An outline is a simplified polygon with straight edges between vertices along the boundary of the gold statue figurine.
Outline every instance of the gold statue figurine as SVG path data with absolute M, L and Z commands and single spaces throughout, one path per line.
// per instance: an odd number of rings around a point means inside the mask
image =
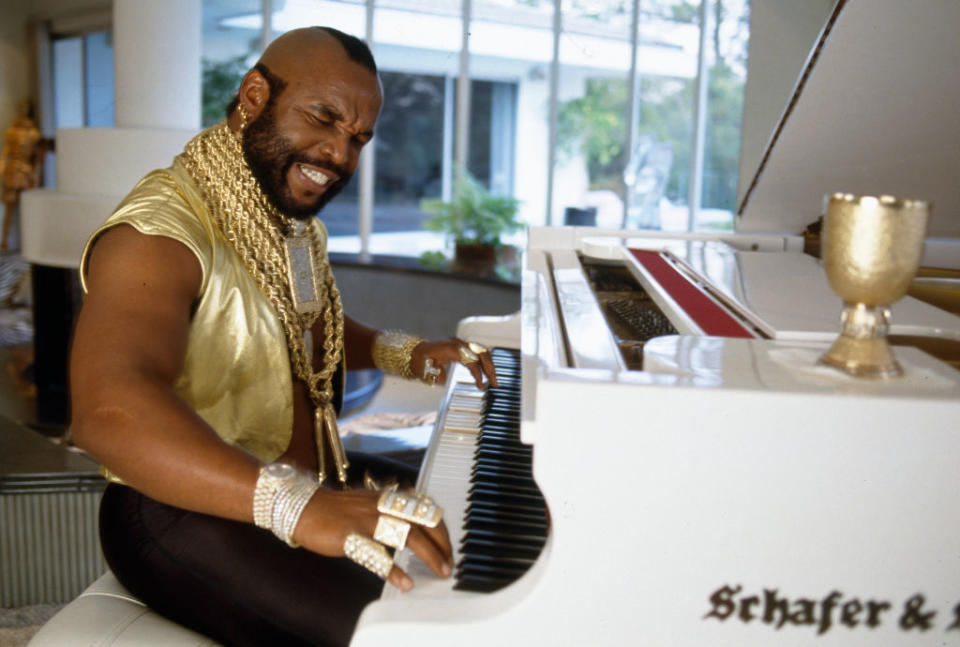
M 0 177 L 2 177 L 2 200 L 4 207 L 4 214 L 0 250 L 7 250 L 10 229 L 21 191 L 39 186 L 44 155 L 50 147 L 51 141 L 44 139 L 33 117 L 32 105 L 25 101 L 20 116 L 14 119 L 5 134 L 3 149 L 0 155 Z

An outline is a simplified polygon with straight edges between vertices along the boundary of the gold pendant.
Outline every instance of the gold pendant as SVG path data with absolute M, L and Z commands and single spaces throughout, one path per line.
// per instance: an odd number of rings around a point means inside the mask
M 346 485 L 348 476 L 347 471 L 349 466 L 340 437 L 334 408 L 332 404 L 328 403 L 323 406 L 323 415 L 333 457 L 338 473 L 338 477 L 341 483 Z
M 314 436 L 317 449 L 318 471 L 318 481 L 322 486 L 326 479 L 325 464 L 325 443 L 323 431 L 324 421 L 323 410 L 319 407 L 314 408 Z
M 315 261 L 311 239 L 306 235 L 287 236 L 284 240 L 290 290 L 296 311 L 301 314 L 319 312 L 322 306 L 316 278 L 316 272 Z

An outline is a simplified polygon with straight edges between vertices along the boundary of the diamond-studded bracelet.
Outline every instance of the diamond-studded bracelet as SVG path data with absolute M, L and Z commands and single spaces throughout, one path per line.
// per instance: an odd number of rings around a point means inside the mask
M 253 503 L 254 523 L 259 527 L 271 530 L 276 536 L 292 547 L 299 546 L 293 540 L 293 535 L 305 508 L 310 499 L 320 486 L 319 482 L 286 463 L 272 463 L 261 468 L 254 492 Z

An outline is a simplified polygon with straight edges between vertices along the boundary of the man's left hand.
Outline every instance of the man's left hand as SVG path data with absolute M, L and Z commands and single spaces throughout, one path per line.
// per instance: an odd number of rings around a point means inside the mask
M 412 354 L 411 369 L 416 377 L 427 383 L 444 384 L 448 376 L 450 362 L 460 362 L 469 369 L 478 387 L 485 390 L 484 376 L 493 387 L 498 386 L 496 375 L 490 352 L 485 349 L 480 352 L 473 351 L 469 343 L 458 338 L 452 338 L 448 340 L 433 342 L 425 341 L 415 347 Z M 474 349 L 482 348 L 474 344 Z

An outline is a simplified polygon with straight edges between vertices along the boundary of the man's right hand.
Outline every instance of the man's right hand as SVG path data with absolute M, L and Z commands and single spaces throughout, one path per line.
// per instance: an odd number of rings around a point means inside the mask
M 313 552 L 332 557 L 344 556 L 343 546 L 348 535 L 353 532 L 366 537 L 373 537 L 379 515 L 377 504 L 380 495 L 378 491 L 364 490 L 340 491 L 322 488 L 314 494 L 306 507 L 294 534 L 295 541 Z M 428 566 L 440 577 L 449 577 L 452 572 L 453 560 L 449 536 L 445 523 L 441 522 L 434 529 L 413 524 L 406 545 Z M 394 565 L 387 579 L 394 586 L 403 591 L 412 589 L 413 581 L 406 572 Z

